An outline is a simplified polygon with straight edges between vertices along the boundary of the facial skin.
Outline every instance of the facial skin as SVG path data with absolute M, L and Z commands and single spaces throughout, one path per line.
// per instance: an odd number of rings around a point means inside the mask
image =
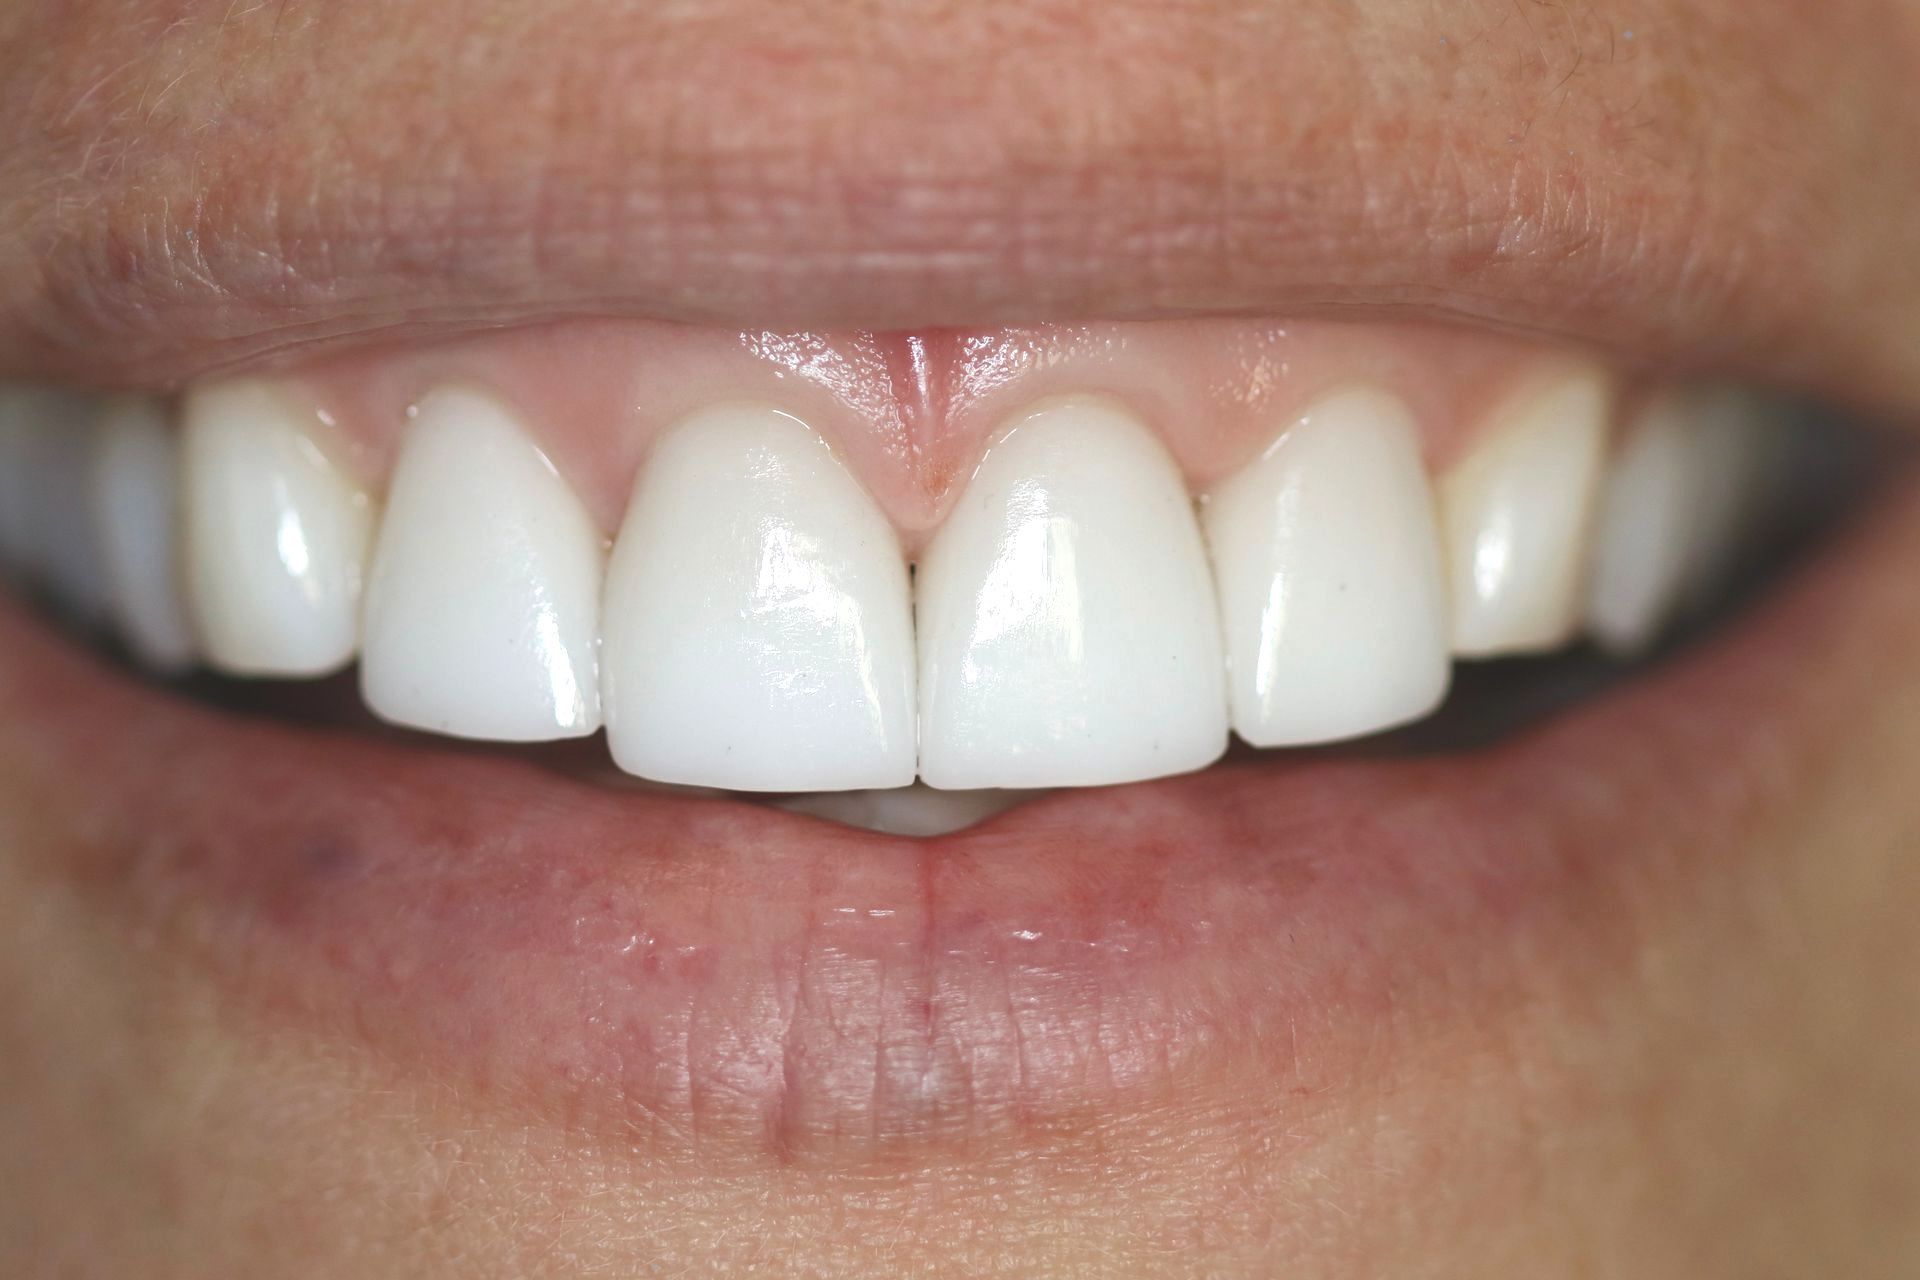
M 1651 0 L 1594 7 L 1495 3 L 1076 4 L 642 6 L 603 0 L 235 5 L 88 0 L 9 8 L 0 29 L 0 371 L 154 388 L 262 355 L 416 332 L 592 312 L 745 323 L 916 325 L 1197 312 L 1427 316 L 1562 336 L 1655 363 L 1758 375 L 1907 422 L 1920 407 L 1920 152 L 1899 140 L 1919 113 L 1920 7 L 1897 0 L 1835 0 L 1821 7 Z M 1805 635 L 1808 676 L 1770 782 L 1711 810 L 1726 819 L 1514 938 L 1522 977 L 1382 1018 L 1380 1055 L 1329 1084 L 1305 1061 L 1241 1061 L 1069 1130 L 799 1164 L 663 1153 L 629 1129 L 527 1116 L 233 991 L 125 906 L 122 885 L 75 873 L 31 790 L 0 786 L 0 1274 L 171 1277 L 712 1275 L 1895 1276 L 1920 1267 L 1920 796 L 1920 606 L 1903 573 L 1920 549 L 1920 516 L 1897 502 L 1818 591 L 1836 625 Z

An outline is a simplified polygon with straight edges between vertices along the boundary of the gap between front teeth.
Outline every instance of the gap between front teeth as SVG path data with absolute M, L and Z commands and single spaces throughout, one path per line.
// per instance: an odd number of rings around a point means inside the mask
M 1689 389 L 1651 396 L 1618 431 L 1611 380 L 1572 363 L 1494 406 L 1470 450 L 1437 479 L 1429 477 L 1412 413 L 1384 389 L 1353 385 L 1318 398 L 1239 471 L 1195 499 L 1149 424 L 1117 400 L 1063 396 L 1009 418 L 911 573 L 899 539 L 856 477 L 806 421 L 767 403 L 724 404 L 693 414 L 654 443 L 611 548 L 516 406 L 470 387 L 446 386 L 422 398 L 406 430 L 382 508 L 339 454 L 325 423 L 281 385 L 253 379 L 203 387 L 185 398 L 176 435 L 155 403 L 118 399 L 90 418 L 73 397 L 21 390 L 0 395 L 0 558 L 86 623 L 106 618 L 146 666 L 173 673 L 197 661 L 232 675 L 303 678 L 358 662 L 366 705 L 388 721 L 444 734 L 517 743 L 585 736 L 605 726 L 616 765 L 653 782 L 753 792 L 1020 789 L 1114 784 L 1199 769 L 1223 754 L 1231 731 L 1257 747 L 1334 742 L 1421 719 L 1444 700 L 1454 659 L 1553 649 L 1584 632 L 1620 653 L 1644 650 L 1741 550 L 1771 485 L 1761 404 L 1746 394 Z M 886 820 L 908 829 L 941 821 L 890 806 Z M 795 807 L 843 813 L 847 806 L 802 798 Z

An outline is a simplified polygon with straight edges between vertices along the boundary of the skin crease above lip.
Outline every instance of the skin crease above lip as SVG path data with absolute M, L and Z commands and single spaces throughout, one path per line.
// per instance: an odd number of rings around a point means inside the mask
M 1920 172 L 1884 158 L 1874 121 L 1912 119 L 1920 23 L 1901 0 L 1839 0 L 1820 9 L 1826 39 L 1804 41 L 1800 5 L 1701 6 L 1670 0 L 1597 4 L 1163 6 L 1140 3 L 798 5 L 765 23 L 750 0 L 687 7 L 450 0 L 423 5 L 84 1 L 0 13 L 0 45 L 37 51 L 0 89 L 0 113 L 29 122 L 0 163 L 0 368 L 152 385 L 249 358 L 346 339 L 566 315 L 630 313 L 735 324 L 879 328 L 1198 313 L 1421 313 L 1583 339 L 1603 347 L 1795 382 L 1857 405 L 1906 406 L 1920 389 L 1920 257 L 1881 257 L 1920 206 Z

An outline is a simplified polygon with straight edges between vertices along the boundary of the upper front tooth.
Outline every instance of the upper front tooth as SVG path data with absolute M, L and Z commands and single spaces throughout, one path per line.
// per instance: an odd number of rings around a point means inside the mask
M 1545 651 L 1570 641 L 1581 619 L 1583 573 L 1592 514 L 1605 452 L 1611 399 L 1609 383 L 1598 370 L 1579 368 L 1559 375 L 1512 402 L 1489 431 L 1447 475 L 1441 489 L 1442 524 L 1451 568 L 1454 652 L 1470 656 Z
M 638 482 L 610 566 L 603 642 L 609 741 L 617 765 L 657 781 L 762 792 L 896 787 L 911 782 L 915 771 L 914 650 L 908 573 L 896 537 L 872 500 L 806 424 L 772 409 L 733 405 L 698 414 L 662 438 Z
M 1227 717 L 1219 623 L 1210 574 L 1189 497 L 1170 459 L 1140 421 L 1100 401 L 1074 400 L 1043 407 L 1020 421 L 987 454 L 918 568 L 921 773 L 927 784 L 942 788 L 1098 786 L 1193 770 L 1215 760 L 1226 747 Z
M 361 685 L 368 708 L 389 721 L 458 736 L 503 741 L 532 741 L 586 736 L 601 724 L 596 648 L 605 541 L 569 485 L 509 411 L 486 396 L 458 388 L 433 392 L 419 405 L 394 472 L 367 594 Z
M 182 672 L 193 663 L 195 645 L 179 571 L 177 442 L 161 405 L 152 400 L 128 397 L 112 402 L 102 415 L 93 463 L 93 517 L 99 536 L 115 619 L 133 655 L 153 670 Z
M 267 382 L 248 380 L 205 386 L 190 393 L 183 408 L 182 475 L 186 575 L 191 612 L 209 663 L 232 674 L 301 676 L 327 674 L 350 663 L 358 647 L 361 593 L 375 512 L 365 492 L 330 458 L 319 437 L 319 414 L 300 411 L 286 393 Z
M 1404 405 L 1384 392 L 1355 389 L 1318 402 L 1256 461 L 1211 494 L 1202 511 L 1219 585 L 1235 730 L 1246 742 L 1263 747 L 1330 741 L 1364 734 L 1422 717 L 1443 700 L 1451 675 L 1447 594 L 1433 500 L 1422 462 L 1418 430 Z

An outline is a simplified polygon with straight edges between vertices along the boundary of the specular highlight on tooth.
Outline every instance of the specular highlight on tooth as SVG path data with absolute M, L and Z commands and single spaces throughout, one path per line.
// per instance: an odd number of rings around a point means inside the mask
M 181 478 L 186 577 L 190 611 L 207 662 L 226 673 L 244 676 L 318 676 L 348 666 L 358 649 L 361 598 L 376 512 L 366 492 L 331 455 L 318 414 L 272 383 L 252 379 L 202 386 L 189 394 L 183 407 Z
M 1611 413 L 1611 388 L 1602 371 L 1579 366 L 1532 387 L 1502 408 L 1464 457 L 1446 474 L 1439 491 L 1443 533 L 1449 566 L 1454 653 L 1471 657 L 1541 652 L 1560 647 L 1573 637 L 1583 616 L 1584 574 Z
M 657 781 L 755 791 L 817 791 L 898 787 L 912 781 L 915 769 L 915 663 L 910 591 L 904 558 L 891 527 L 870 497 L 807 424 L 773 408 L 742 405 L 714 408 L 681 423 L 659 441 L 639 477 L 610 562 L 603 650 L 609 744 L 621 769 Z
M 1382 391 L 1356 388 L 1318 401 L 1256 460 L 1211 493 L 1201 509 L 1219 590 L 1234 731 L 1260 748 L 1352 738 L 1423 717 L 1442 702 L 1450 682 L 1451 658 L 1447 590 L 1432 493 L 1423 463 L 1417 426 L 1403 403 Z
M 193 665 L 195 642 L 180 571 L 178 448 L 163 405 L 150 399 L 125 397 L 106 406 L 99 424 L 93 464 L 91 513 L 103 556 L 111 615 L 132 655 L 149 670 L 177 674 Z
M 1106 785 L 1184 772 L 1203 767 L 1223 753 L 1227 737 L 1225 677 L 1217 608 L 1201 537 L 1182 478 L 1155 437 L 1130 413 L 1104 401 L 1079 399 L 1046 404 L 1018 420 L 988 452 L 917 567 L 922 779 L 934 787 L 961 789 Z
M 521 742 L 574 738 L 594 733 L 601 723 L 596 648 L 604 567 L 603 538 L 569 484 L 509 408 L 482 393 L 453 387 L 427 395 L 409 427 L 393 474 L 367 591 L 360 677 L 363 698 L 371 711 L 392 723 L 473 739 Z

